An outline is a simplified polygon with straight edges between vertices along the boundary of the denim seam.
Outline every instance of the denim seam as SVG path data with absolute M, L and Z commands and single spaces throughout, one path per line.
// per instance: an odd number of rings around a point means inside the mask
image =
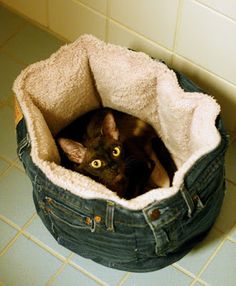
M 57 215 L 50 209 L 49 217 L 51 217 L 51 215 L 56 219 L 57 219 L 63 223 L 64 223 L 70 226 L 75 229 L 85 229 L 89 230 L 90 229 L 91 231 L 91 227 L 87 227 L 86 225 L 82 226 L 81 226 L 74 224 L 68 222 Z
M 17 152 L 17 153 L 21 161 L 22 159 L 22 155 L 23 151 L 26 147 L 30 147 L 31 145 L 30 140 L 30 138 L 27 132 L 26 135 L 18 145 Z
M 105 224 L 107 228 L 107 231 L 113 232 L 115 231 L 114 228 L 114 212 L 115 206 L 114 202 L 108 201 L 107 200 L 106 216 L 105 220 Z

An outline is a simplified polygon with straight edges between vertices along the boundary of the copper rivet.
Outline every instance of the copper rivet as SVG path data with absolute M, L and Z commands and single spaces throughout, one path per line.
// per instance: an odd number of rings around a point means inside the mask
M 50 211 L 52 210 L 48 207 L 45 207 L 45 211 L 48 213 L 52 212 Z
M 88 217 L 87 216 L 85 221 L 87 225 L 88 223 L 88 225 L 91 224 L 91 219 Z
M 155 220 L 159 218 L 160 214 L 160 213 L 159 209 L 155 209 L 151 212 L 150 216 L 151 220 Z
M 98 216 L 94 216 L 96 217 L 94 218 L 96 222 L 96 223 L 100 223 L 101 221 L 101 217 L 97 215 Z
M 52 200 L 51 198 L 48 198 L 46 199 L 49 204 L 53 201 Z

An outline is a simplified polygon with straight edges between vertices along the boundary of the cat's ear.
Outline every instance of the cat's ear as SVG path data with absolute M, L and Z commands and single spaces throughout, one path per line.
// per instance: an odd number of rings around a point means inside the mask
M 80 164 L 83 162 L 85 155 L 86 151 L 86 147 L 84 147 L 81 143 L 68 139 L 62 138 L 60 138 L 57 140 L 63 151 L 64 151 L 70 161 Z
M 107 113 L 103 121 L 102 128 L 102 134 L 113 139 L 118 140 L 119 136 L 119 132 L 116 126 L 115 118 L 114 117 L 112 113 Z

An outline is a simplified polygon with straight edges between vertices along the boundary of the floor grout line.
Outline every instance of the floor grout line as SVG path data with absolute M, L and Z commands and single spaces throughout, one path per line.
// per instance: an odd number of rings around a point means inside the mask
M 0 156 L 0 160 L 1 160 L 5 161 L 8 165 L 13 166 L 15 160 L 16 162 L 17 158 L 16 156 L 16 158 L 12 160 L 5 157 L 1 155 Z
M 26 24 L 34 25 L 36 27 L 44 31 L 48 32 L 48 33 L 56 38 L 61 41 L 65 43 L 69 42 L 69 40 L 60 35 L 47 27 L 44 25 L 40 23 L 26 15 L 21 13 L 20 11 L 11 6 L 6 3 L 1 2 L 1 0 L 0 1 L 0 5 L 2 5 L 2 6 L 13 14 L 18 16 L 22 18 L 26 21 Z
M 24 28 L 27 24 L 27 22 L 24 22 L 20 24 L 19 25 L 16 30 L 16 31 L 11 34 L 4 42 L 0 44 L 0 51 L 2 51 L 2 49 L 11 39 L 15 37 L 15 35 L 16 35 L 24 29 Z
M 13 160 L 7 159 L 4 157 L 0 156 L 0 160 L 1 160 L 8 164 L 7 168 L 1 173 L 0 174 L 0 179 L 3 175 L 4 177 L 6 172 L 7 174 L 13 167 L 16 168 L 16 169 L 24 174 L 25 174 L 25 170 L 24 170 L 23 166 L 19 166 L 18 162 L 18 158 L 17 158 Z
M 50 247 L 48 246 L 43 242 L 39 239 L 35 237 L 26 231 L 23 231 L 22 234 L 23 235 L 28 239 L 29 239 L 35 244 L 39 247 L 55 257 L 59 260 L 63 262 L 67 259 L 62 255 Z
M 199 278 L 198 278 L 195 283 L 196 284 L 198 282 L 204 286 L 209 286 L 209 284 L 203 280 Z
M 4 216 L 0 214 L 0 220 L 7 224 L 13 228 L 18 231 L 20 231 L 21 227 L 20 227 L 16 224 Z
M 70 260 L 68 261 L 68 265 L 69 265 L 73 267 L 78 270 L 85 275 L 90 278 L 97 282 L 99 285 L 104 286 L 109 286 L 109 285 L 94 275 L 93 274 L 82 267 L 80 266 L 76 263 Z
M 24 229 L 28 227 L 32 222 L 34 219 L 36 215 L 36 213 L 34 213 L 30 218 L 22 227 L 22 228 L 17 227 L 18 232 L 16 234 L 7 244 L 0 253 L 0 256 L 3 256 L 12 246 L 15 242 L 23 233 Z M 1 220 L 3 217 L 4 219 L 4 217 L 0 215 Z M 12 222 L 11 224 L 8 224 L 12 226 Z M 9 221 L 8 219 L 5 221 Z M 16 228 L 15 225 L 14 228 Z
M 179 263 L 175 263 L 171 265 L 173 267 L 181 272 L 186 275 L 190 277 L 191 278 L 195 279 L 196 277 L 196 275 L 191 272 L 178 264 Z
M 66 263 L 62 263 L 62 264 L 57 270 L 49 279 L 46 283 L 45 286 L 50 286 L 54 283 L 57 278 L 63 271 L 67 265 Z
M 124 284 L 131 275 L 131 273 L 130 272 L 126 272 L 124 276 L 122 277 L 120 281 L 117 285 L 118 286 L 123 286 Z
M 226 178 L 226 181 L 236 186 L 236 182 L 235 182 L 230 179 Z
M 195 284 L 195 282 L 197 282 L 200 278 L 201 280 L 200 276 L 205 272 L 207 268 L 216 256 L 220 250 L 223 246 L 226 240 L 227 240 L 227 236 L 228 235 L 224 234 L 224 238 L 222 240 L 216 248 L 214 252 L 212 254 L 208 259 L 206 263 L 205 263 L 201 269 L 197 274 L 195 279 L 194 279 L 190 285 L 191 286 Z
M 227 240 L 235 244 L 236 244 L 236 239 L 229 237 L 227 237 Z
M 6 173 L 10 173 L 9 172 L 12 167 L 12 165 L 10 165 L 6 167 L 7 168 L 3 170 L 0 174 L 0 181 L 1 179 L 1 178 L 6 176 L 8 174 Z
M 236 242 L 235 240 L 229 237 L 229 233 L 227 235 L 223 232 L 226 236 L 217 248 L 214 256 L 214 252 L 212 255 L 208 260 L 201 270 L 197 275 L 194 275 L 180 266 L 173 265 L 173 268 L 174 267 L 185 274 L 193 278 L 194 278 L 194 280 L 191 285 L 193 285 L 198 281 L 203 284 L 203 282 L 206 283 L 201 279 L 199 278 L 202 274 L 207 268 L 211 262 L 220 250 L 223 245 L 225 241 L 230 240 L 228 241 Z M 58 269 L 52 277 L 55 275 L 54 280 L 50 278 L 46 285 L 48 286 L 52 284 L 58 276 L 62 273 L 66 266 L 66 265 L 70 265 L 77 269 L 87 276 L 88 272 L 91 279 L 91 274 L 84 269 L 72 261 L 70 262 L 71 257 L 73 257 L 73 253 L 72 253 L 67 257 L 69 258 L 65 258 L 63 263 Z M 12 226 L 19 231 L 12 240 L 15 238 L 14 242 L 12 242 L 11 246 L 9 246 L 7 250 L 11 247 L 21 234 L 22 234 L 31 240 L 36 243 L 36 242 L 36 238 L 28 234 L 24 229 L 26 229 L 32 222 L 34 218 L 32 218 L 21 228 L 16 225 L 12 222 L 6 218 L 0 215 L 0 219 L 5 222 L 11 226 Z M 18 165 L 17 167 L 17 158 L 13 161 L 9 161 L 4 159 L 1 159 L 8 163 L 11 162 L 10 164 L 5 171 L 1 174 L 0 173 L 0 177 L 4 175 L 13 167 L 15 167 L 24 172 Z M 128 278 L 131 274 L 127 272 L 123 277 L 117 286 L 121 286 L 126 282 Z M 236 183 L 228 179 L 226 180 L 235 185 L 236 185 Z M 101 281 L 97 283 L 101 282 L 103 286 L 106 285 L 103 281 Z M 141 36 L 140 34 L 132 30 L 130 30 Z M 158 43 L 154 42 L 152 42 L 158 45 L 160 45 Z M 37 245 L 42 246 L 46 244 L 41 245 L 37 243 Z M 51 252 L 50 253 L 52 254 L 56 257 L 59 258 Z M 0 256 L 3 255 L 0 251 Z M 168 48 L 162 47 L 166 50 Z M 48 251 L 46 248 L 42 247 L 44 249 Z M 5 45 L 1 45 L 0 47 L 0 48 Z M 98 279 L 95 275 L 94 278 Z M 37 240 L 39 243 L 40 241 L 41 240 Z M 209 284 L 205 284 L 203 285 L 207 285 Z M 12 55 L 11 58 L 13 59 Z M 86 273 L 85 273 L 83 271 L 87 272 Z M 16 61 L 16 59 L 13 60 Z M 32 220 L 31 222 L 29 221 Z
M 25 62 L 17 57 L 13 54 L 7 50 L 1 50 L 0 48 L 0 52 L 6 55 L 7 56 L 17 64 L 20 65 L 24 66 L 22 67 L 23 69 L 27 67 L 26 66 L 30 65 L 29 63 Z
M 235 239 L 232 237 L 231 236 L 234 231 L 236 231 L 236 223 L 235 223 L 231 230 L 229 232 L 227 236 L 227 239 L 231 242 L 236 243 L 236 239 Z
M 71 252 L 68 256 L 63 263 L 56 271 L 49 279 L 45 285 L 46 286 L 51 286 L 56 279 L 63 271 L 67 265 L 70 258 L 73 257 L 73 253 Z
M 0 220 L 4 222 L 13 228 L 18 231 L 16 235 L 9 241 L 6 247 L 4 247 L 4 248 L 0 254 L 0 256 L 4 254 L 11 246 L 20 235 L 22 235 L 28 239 L 29 239 L 38 246 L 52 255 L 61 261 L 64 262 L 66 258 L 62 255 L 48 246 L 43 242 L 29 233 L 26 230 L 36 217 L 37 216 L 36 211 L 32 216 L 22 227 L 22 228 L 17 225 L 13 222 L 7 218 L 0 214 Z M 7 248 L 6 250 L 4 249 Z

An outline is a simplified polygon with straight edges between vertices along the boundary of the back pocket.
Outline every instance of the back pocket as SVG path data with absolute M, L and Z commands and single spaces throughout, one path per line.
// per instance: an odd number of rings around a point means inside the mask
M 61 232 L 66 231 L 73 231 L 77 229 L 92 230 L 93 228 L 93 219 L 88 215 L 79 211 L 80 210 L 75 210 L 50 197 L 46 196 L 45 199 L 45 209 L 49 216 L 51 220 L 53 225 L 55 225 L 55 227 L 59 228 Z

